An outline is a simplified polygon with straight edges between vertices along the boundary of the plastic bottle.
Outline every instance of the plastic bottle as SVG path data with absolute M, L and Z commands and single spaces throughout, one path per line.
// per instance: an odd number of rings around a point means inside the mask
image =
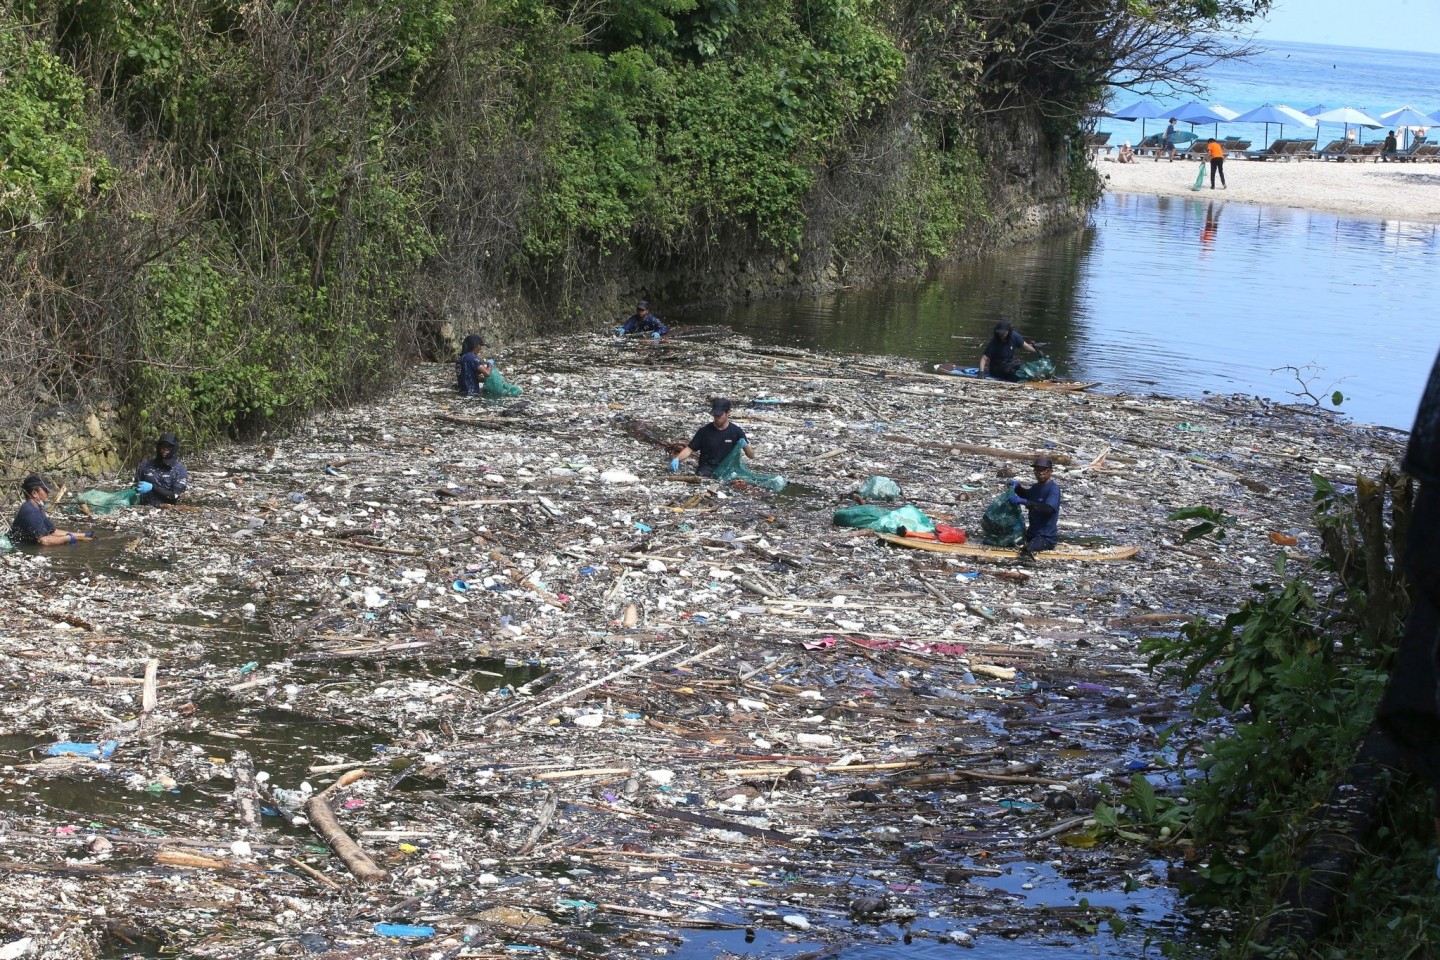
M 475 942 L 480 938 L 482 930 L 478 925 L 470 924 L 463 929 L 461 936 L 462 942 L 468 944 Z

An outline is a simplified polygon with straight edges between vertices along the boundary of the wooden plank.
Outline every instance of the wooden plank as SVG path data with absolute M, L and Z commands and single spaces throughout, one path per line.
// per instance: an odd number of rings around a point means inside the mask
M 884 533 L 876 533 L 877 537 L 894 545 L 923 551 L 994 560 L 1019 559 L 1019 550 L 968 544 L 949 544 L 903 537 Z M 1035 554 L 1036 560 L 1049 561 L 1068 560 L 1084 562 L 1126 560 L 1134 557 L 1141 551 L 1137 545 L 1099 550 L 1077 550 L 1060 548 Z

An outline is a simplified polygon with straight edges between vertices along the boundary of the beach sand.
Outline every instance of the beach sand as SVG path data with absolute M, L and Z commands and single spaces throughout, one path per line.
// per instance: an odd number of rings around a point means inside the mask
M 1198 160 L 1159 161 L 1145 157 L 1132 164 L 1107 163 L 1103 154 L 1095 164 L 1109 192 L 1208 197 L 1239 202 L 1310 209 L 1346 216 L 1440 224 L 1440 164 L 1303 161 L 1281 162 L 1228 159 L 1224 167 L 1229 188 L 1210 190 L 1208 169 L 1203 189 L 1192 194 Z

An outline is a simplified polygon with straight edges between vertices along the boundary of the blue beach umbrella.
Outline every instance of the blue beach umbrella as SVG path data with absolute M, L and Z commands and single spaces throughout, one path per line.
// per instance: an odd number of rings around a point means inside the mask
M 1259 122 L 1265 125 L 1265 139 L 1269 140 L 1268 127 L 1270 123 L 1280 124 L 1280 134 L 1282 138 L 1286 123 L 1312 129 L 1316 124 L 1316 120 L 1301 112 L 1284 105 L 1273 105 L 1268 103 L 1234 117 L 1234 122 Z
M 1438 110 L 1434 113 L 1429 115 L 1431 119 L 1437 123 L 1440 123 L 1440 110 Z
M 1412 130 L 1416 128 L 1426 128 L 1434 124 L 1433 119 L 1407 105 L 1396 110 L 1380 115 L 1379 119 L 1389 128 L 1404 130 L 1404 146 L 1408 147 Z
M 1140 120 L 1142 124 L 1142 141 L 1145 135 L 1145 120 L 1170 116 L 1166 109 L 1151 101 L 1140 100 L 1105 115 L 1115 119 L 1128 120 Z
M 1234 111 L 1217 104 L 1205 104 L 1193 101 L 1175 109 L 1171 114 L 1177 120 L 1191 124 L 1192 128 L 1197 124 L 1204 123 L 1213 123 L 1216 127 L 1215 131 L 1218 136 L 1218 123 L 1233 120 L 1238 114 Z
M 1378 129 L 1383 126 L 1381 122 L 1363 111 L 1347 106 L 1326 111 L 1316 115 L 1314 119 L 1321 122 L 1339 122 L 1344 126 L 1346 139 L 1348 139 L 1348 130 L 1350 125 L 1372 129 Z

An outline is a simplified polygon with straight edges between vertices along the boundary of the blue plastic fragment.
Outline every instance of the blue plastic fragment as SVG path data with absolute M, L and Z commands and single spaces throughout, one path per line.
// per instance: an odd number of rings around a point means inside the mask
M 244 664 L 238 669 L 238 673 L 243 676 L 257 669 L 259 665 L 258 661 L 251 661 Z
M 420 925 L 385 923 L 376 923 L 373 928 L 375 933 L 382 936 L 401 938 L 422 939 L 434 936 L 435 928 L 428 926 Z
M 114 752 L 118 746 L 118 741 L 109 740 L 102 743 L 93 743 L 64 741 L 53 744 L 45 750 L 48 756 L 77 756 L 103 760 L 109 758 Z
M 979 575 L 978 571 L 957 572 L 955 576 L 957 580 L 963 579 L 970 580 L 977 579 Z
M 593 566 L 587 566 L 579 571 L 580 575 L 586 575 L 584 576 L 592 575 L 597 572 L 597 568 Z
M 638 530 L 643 533 L 647 533 L 652 532 L 652 527 L 642 522 L 636 521 L 635 525 Z
M 455 579 L 452 584 L 452 588 L 458 592 L 464 592 L 469 590 L 469 583 L 463 579 Z

